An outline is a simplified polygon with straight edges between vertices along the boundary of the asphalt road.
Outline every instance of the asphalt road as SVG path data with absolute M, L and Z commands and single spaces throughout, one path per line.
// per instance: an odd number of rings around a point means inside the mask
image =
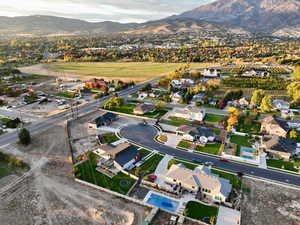
M 38 122 L 34 122 L 27 126 L 26 127 L 31 133 L 32 134 L 37 134 L 71 118 L 73 113 L 69 110 L 64 112 L 51 116 L 44 120 Z M 104 102 L 108 100 L 111 96 L 106 96 L 102 98 L 101 99 L 92 101 L 84 105 L 78 107 L 78 115 L 83 115 L 98 109 L 98 108 L 102 106 Z M 0 146 L 4 146 L 5 145 L 16 142 L 18 139 L 18 131 L 16 131 L 12 132 L 6 133 L 0 136 Z M 151 83 L 151 84 L 155 83 L 158 79 L 154 79 L 154 80 L 149 81 L 132 87 L 128 89 L 118 92 L 118 95 L 124 97 L 137 91 L 147 83 Z
M 187 160 L 199 160 L 204 163 L 207 162 L 212 162 L 218 168 L 235 172 L 241 172 L 249 176 L 261 178 L 277 182 L 279 182 L 297 186 L 300 187 L 300 176 L 279 172 L 272 170 L 264 169 L 249 165 L 245 164 L 236 163 L 231 161 L 229 162 L 223 162 L 219 160 L 219 158 L 211 156 L 189 152 L 166 146 L 155 141 L 154 140 L 157 134 L 157 129 L 150 125 L 146 126 L 140 125 L 128 125 L 130 126 L 123 127 L 120 132 L 121 136 L 129 140 L 142 146 L 157 150 L 157 151 L 171 155 L 175 157 Z

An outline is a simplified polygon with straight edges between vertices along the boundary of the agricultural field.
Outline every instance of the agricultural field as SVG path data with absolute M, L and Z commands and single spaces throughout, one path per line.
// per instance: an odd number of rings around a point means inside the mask
M 128 62 L 126 63 L 102 62 L 100 63 L 57 63 L 46 65 L 47 69 L 58 72 L 61 72 L 73 74 L 79 74 L 84 79 L 84 75 L 87 75 L 87 77 L 100 77 L 108 80 L 117 79 L 128 81 L 132 81 L 141 82 L 160 77 L 167 73 L 174 71 L 175 69 L 185 65 L 184 63 L 168 63 Z M 191 68 L 196 68 L 210 66 L 202 63 L 190 63 Z

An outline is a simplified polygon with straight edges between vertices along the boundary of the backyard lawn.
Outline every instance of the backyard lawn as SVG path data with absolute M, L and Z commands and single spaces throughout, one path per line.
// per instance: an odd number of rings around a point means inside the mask
M 119 140 L 119 139 L 116 135 L 115 133 L 108 133 L 103 135 L 102 134 L 103 139 L 105 142 L 106 143 L 110 144 L 115 142 Z
M 75 173 L 77 178 L 78 178 L 85 181 L 108 189 L 122 194 L 126 194 L 133 185 L 136 181 L 128 176 L 122 173 L 121 172 L 112 178 L 110 178 L 103 174 L 97 171 L 96 170 L 97 165 L 91 161 L 93 161 L 94 160 L 89 160 L 75 167 L 76 172 Z
M 294 167 L 294 163 L 281 160 L 271 159 L 267 159 L 267 166 L 271 167 L 280 168 L 278 169 L 283 169 L 291 171 L 297 172 L 299 171 L 295 168 Z
M 161 122 L 166 124 L 174 126 L 179 127 L 183 125 L 192 125 L 193 123 L 193 122 L 182 118 L 176 117 L 171 116 L 171 117 L 168 118 L 168 120 L 162 120 Z
M 155 171 L 159 163 L 163 158 L 164 156 L 157 154 L 153 156 L 145 162 L 140 166 L 141 170 L 145 172 L 144 176 L 145 175 L 153 174 Z
M 107 79 L 120 79 L 126 81 L 132 81 L 141 82 L 153 79 L 157 77 L 160 77 L 166 73 L 172 72 L 176 69 L 187 64 L 184 63 L 162 63 L 140 62 L 126 62 L 122 63 L 116 62 L 100 62 L 98 63 L 56 63 L 48 65 L 48 69 L 60 72 L 71 73 L 82 75 L 81 78 L 83 79 L 87 77 L 97 77 Z M 190 63 L 191 68 L 207 67 L 213 64 L 195 63 Z
M 225 116 L 223 115 L 212 114 L 208 113 L 209 114 L 206 114 L 204 121 L 204 122 L 208 124 L 212 124 L 217 125 L 217 124 L 225 119 Z
M 244 117 L 241 117 L 239 120 L 238 124 L 236 126 L 236 130 L 239 132 L 247 133 L 252 134 L 259 134 L 261 129 L 261 123 L 258 121 L 252 121 L 251 123 L 247 123 L 244 121 L 246 121 Z
M 230 138 L 230 142 L 236 144 L 240 146 L 249 147 L 251 147 L 251 145 L 249 141 L 250 141 L 250 138 L 246 136 L 234 135 L 233 134 Z
M 177 147 L 188 149 L 192 146 L 191 143 L 190 143 L 186 141 L 181 141 L 178 145 Z
M 197 146 L 195 150 L 198 151 L 211 154 L 218 155 L 219 155 L 221 146 L 222 145 L 218 143 L 216 144 L 208 144 L 204 146 Z
M 189 202 L 188 202 L 184 211 L 184 216 L 186 216 L 194 219 L 201 220 L 205 217 L 215 217 L 215 220 L 218 213 L 218 209 L 217 207 L 207 206 L 197 202 L 191 201 Z

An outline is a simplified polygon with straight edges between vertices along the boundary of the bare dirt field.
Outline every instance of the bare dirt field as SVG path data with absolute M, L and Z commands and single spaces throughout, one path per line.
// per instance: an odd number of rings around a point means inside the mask
M 30 164 L 31 170 L 19 177 L 13 177 L 0 186 L 0 225 L 7 225 L 74 225 L 72 224 L 87 225 L 91 224 L 98 225 L 137 225 L 142 223 L 150 209 L 124 200 L 111 195 L 75 182 L 72 176 L 72 166 L 70 159 L 69 147 L 66 141 L 65 126 L 62 124 L 54 127 L 33 138 L 33 144 L 25 148 L 17 145 L 7 146 L 0 151 L 11 153 L 20 157 Z
M 300 190 L 291 189 L 277 185 L 271 184 L 264 182 L 245 178 L 244 183 L 245 186 L 250 189 L 249 193 L 244 194 L 243 199 L 241 206 L 242 216 L 242 225 L 300 225 Z

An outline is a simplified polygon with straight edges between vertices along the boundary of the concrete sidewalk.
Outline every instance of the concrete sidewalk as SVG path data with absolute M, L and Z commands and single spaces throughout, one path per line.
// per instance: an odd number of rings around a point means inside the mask
M 168 165 L 169 161 L 173 159 L 173 156 L 169 155 L 165 155 L 163 159 L 160 162 L 157 167 L 155 171 L 155 175 L 157 176 L 157 180 L 154 182 L 161 185 L 163 185 L 163 184 L 165 180 L 165 175 L 168 171 Z

